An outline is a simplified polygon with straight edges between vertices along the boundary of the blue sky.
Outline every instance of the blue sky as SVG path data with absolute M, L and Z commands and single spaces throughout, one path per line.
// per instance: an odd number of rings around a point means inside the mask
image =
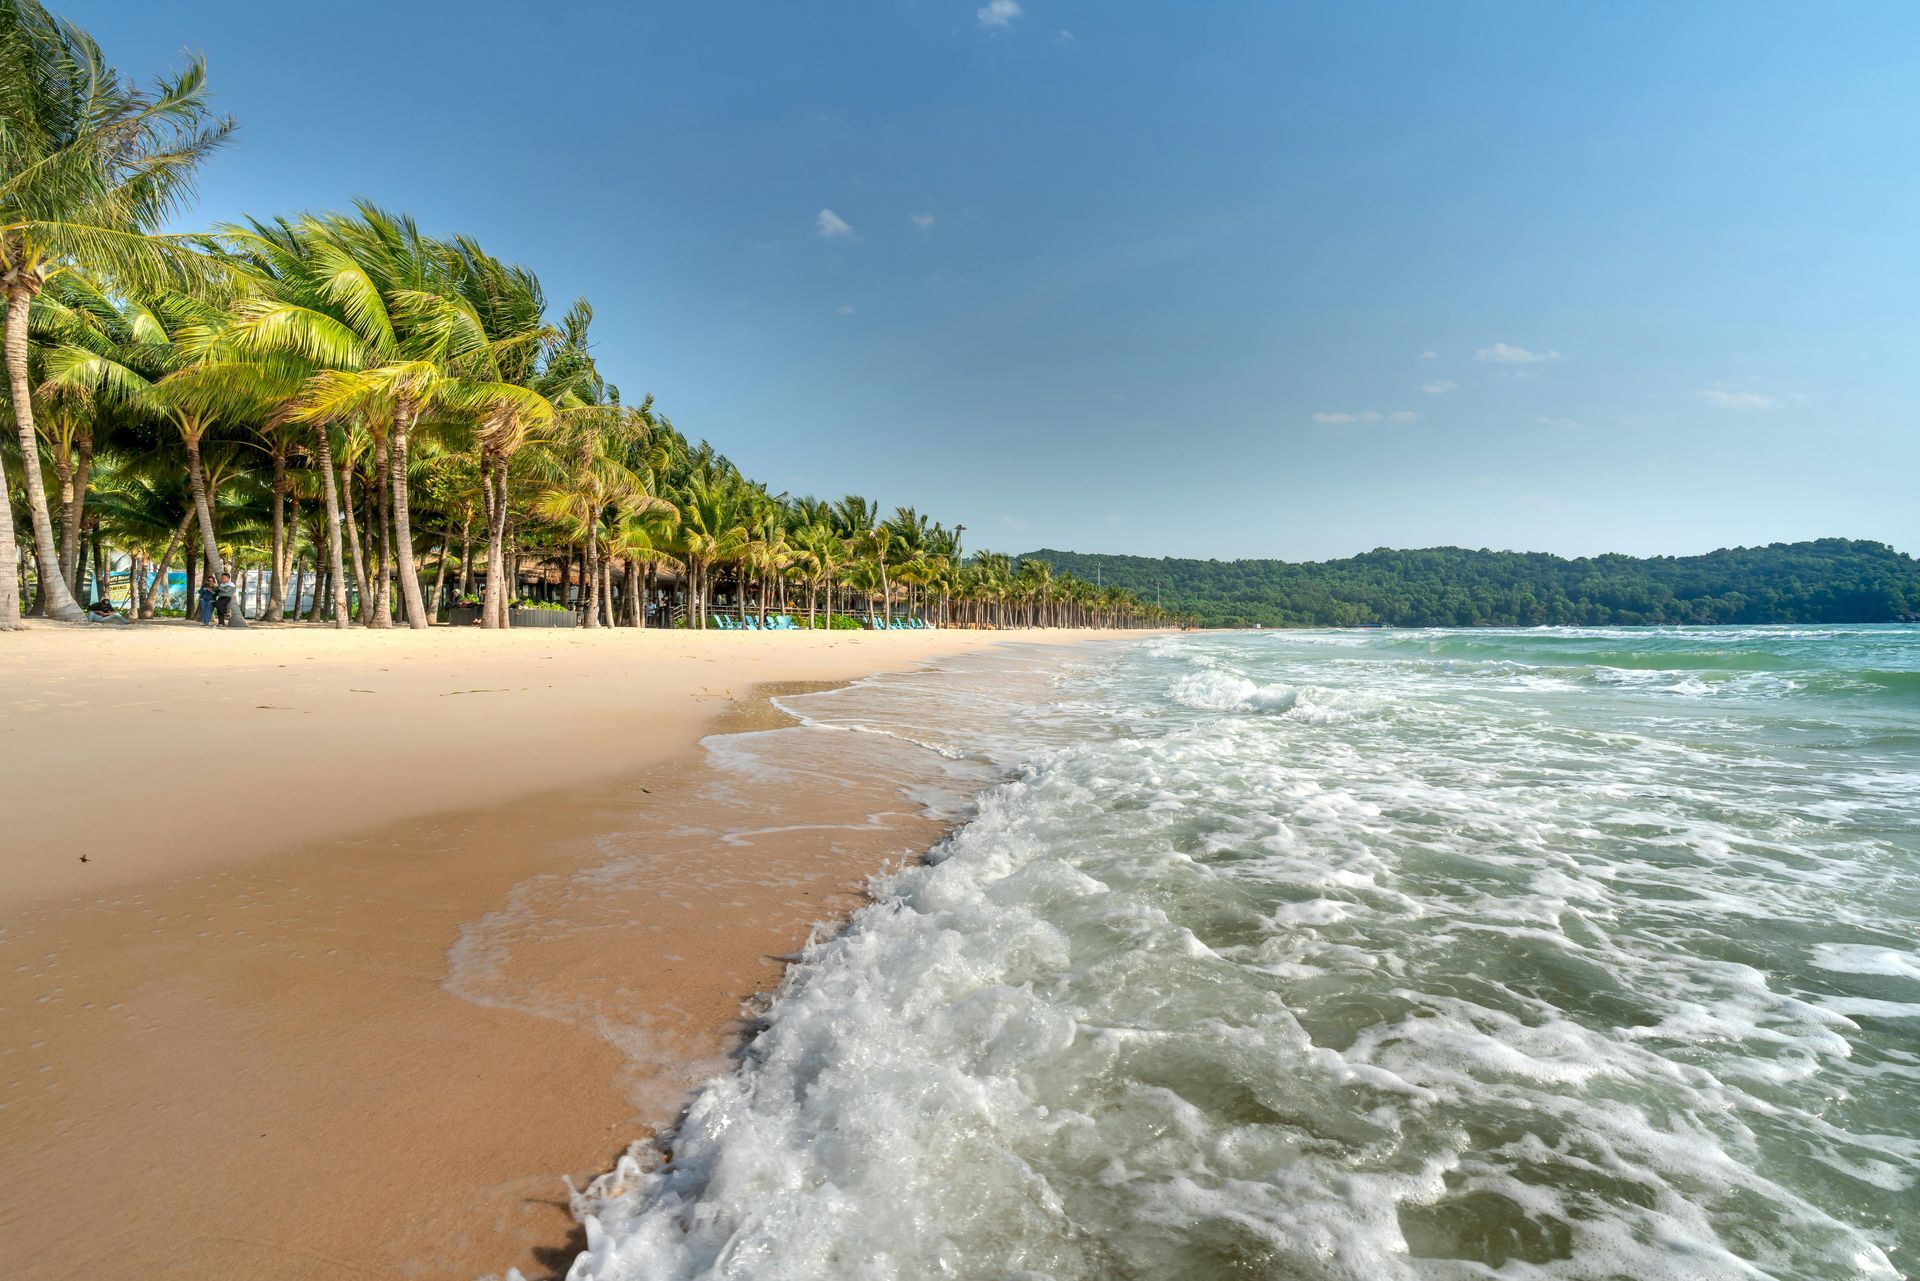
M 92 30 L 121 68 L 146 75 L 199 48 L 239 136 L 207 171 L 195 223 L 376 200 L 536 269 L 556 306 L 589 296 L 601 363 L 630 399 L 650 390 L 672 419 L 778 489 L 835 495 L 852 489 L 966 524 L 968 547 L 1320 559 L 1384 545 L 1661 553 L 1830 534 L 1881 539 L 1920 553 L 1920 75 L 1920 8 L 1909 4 L 1150 4 L 1032 0 L 652 5 L 75 0 L 60 10 Z

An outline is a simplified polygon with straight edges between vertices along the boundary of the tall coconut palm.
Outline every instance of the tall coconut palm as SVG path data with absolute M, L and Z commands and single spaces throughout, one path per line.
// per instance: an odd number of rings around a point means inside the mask
M 687 564 L 689 580 L 689 625 L 698 628 L 706 627 L 715 569 L 735 562 L 745 550 L 749 541 L 742 483 L 729 464 L 704 475 L 695 474 L 678 496 L 680 520 L 675 532 L 674 550 Z
M 643 629 L 647 624 L 646 608 L 655 588 L 655 575 L 664 567 L 684 568 L 673 552 L 678 532 L 679 510 L 664 500 L 657 500 L 657 504 L 636 512 L 622 514 L 607 536 L 608 554 L 624 559 L 629 568 L 628 602 L 629 624 Z M 640 577 L 638 585 L 631 581 L 636 569 Z
M 559 526 L 568 538 L 583 545 L 586 574 L 584 627 L 601 627 L 601 538 L 609 508 L 628 500 L 654 501 L 640 494 L 641 483 L 620 460 L 621 443 L 616 437 L 624 418 L 615 407 L 612 413 L 566 419 L 566 437 L 554 451 L 542 451 L 540 473 L 547 482 L 533 508 L 539 515 Z
M 835 506 L 837 527 L 859 553 L 870 558 L 873 564 L 885 622 L 891 623 L 891 586 L 888 569 L 889 552 L 894 542 L 893 530 L 881 519 L 879 506 L 871 500 L 857 495 L 848 495 Z
M 832 628 L 833 600 L 831 590 L 848 558 L 845 542 L 830 525 L 823 521 L 804 525 L 790 535 L 794 549 L 795 563 L 808 589 L 808 619 L 810 628 L 816 625 L 818 600 L 822 587 L 826 588 L 826 626 Z
M 481 324 L 455 293 L 451 249 L 424 236 L 411 220 L 362 202 L 354 216 L 334 215 L 221 229 L 230 253 L 249 268 L 262 288 L 236 305 L 233 337 L 249 351 L 293 354 L 312 364 L 294 413 L 306 422 L 360 421 L 372 432 L 383 514 L 377 539 L 392 548 L 393 558 L 382 557 L 382 583 L 377 590 L 372 625 L 385 625 L 386 565 L 398 571 L 402 602 L 411 628 L 429 624 L 414 558 L 409 475 L 413 434 L 424 418 L 451 403 L 464 359 L 485 355 L 490 344 Z
M 60 571 L 47 497 L 35 460 L 36 432 L 28 370 L 29 327 L 34 300 L 55 276 L 75 270 L 128 287 L 183 283 L 198 273 L 188 241 L 154 232 L 188 195 L 194 168 L 225 139 L 232 125 L 209 114 L 204 101 L 204 65 L 195 58 L 184 71 L 143 90 L 108 66 L 98 45 L 82 29 L 52 16 L 34 0 L 0 0 L 0 286 L 6 293 L 5 356 L 45 608 L 51 617 L 76 621 L 83 616 Z M 0 629 L 18 625 L 19 592 L 9 511 L 0 530 Z
M 557 329 L 545 321 L 545 298 L 537 278 L 524 268 L 503 263 L 463 237 L 453 242 L 448 261 L 452 294 L 448 314 L 456 308 L 477 327 L 485 346 L 466 352 L 457 409 L 472 423 L 473 444 L 478 457 L 487 535 L 487 574 L 481 620 L 484 628 L 506 627 L 511 596 L 506 560 L 510 472 L 516 455 L 553 424 L 559 405 L 584 403 L 577 393 L 581 385 L 594 379 L 587 337 L 592 312 L 583 300 L 576 303 Z

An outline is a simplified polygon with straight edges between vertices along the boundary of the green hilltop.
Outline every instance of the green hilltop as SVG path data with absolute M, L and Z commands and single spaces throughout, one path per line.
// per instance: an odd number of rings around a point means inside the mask
M 1252 559 L 1225 561 L 1086 554 L 1047 549 L 1026 554 L 1076 576 L 1135 591 L 1144 601 L 1196 616 L 1205 626 L 1502 626 L 1680 624 L 1865 623 L 1920 620 L 1920 561 L 1880 542 L 1832 539 L 1721 549 L 1704 555 L 1642 558 L 1615 554 L 1570 559 L 1552 555 L 1444 547 L 1412 550 L 1379 549 L 1345 559 L 1311 562 Z

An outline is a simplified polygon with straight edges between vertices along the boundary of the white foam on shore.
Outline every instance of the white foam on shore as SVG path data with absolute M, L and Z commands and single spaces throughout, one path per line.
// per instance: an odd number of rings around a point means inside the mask
M 1912 953 L 1861 939 L 1909 937 L 1920 917 L 1915 795 L 1877 784 L 1915 762 L 1844 751 L 1852 717 L 1791 691 L 1788 733 L 1759 715 L 1647 721 L 1635 700 L 1647 683 L 1589 681 L 1534 688 L 1394 656 L 1327 668 L 1405 641 L 1404 637 L 1204 638 L 1153 641 L 1109 671 L 1083 671 L 1023 728 L 983 674 L 948 715 L 933 676 L 891 698 L 884 681 L 819 708 L 820 721 L 944 744 L 960 758 L 1020 768 L 930 860 L 878 883 L 879 901 L 795 967 L 743 1065 L 701 1091 L 660 1167 L 638 1152 L 581 1198 L 590 1241 L 570 1280 L 1213 1277 L 1398 1278 L 1897 1278 L 1911 1228 L 1897 1211 L 1920 1185 Z M 1619 650 L 1640 636 L 1595 630 L 1576 638 Z M 1845 823 L 1808 815 L 1837 800 Z

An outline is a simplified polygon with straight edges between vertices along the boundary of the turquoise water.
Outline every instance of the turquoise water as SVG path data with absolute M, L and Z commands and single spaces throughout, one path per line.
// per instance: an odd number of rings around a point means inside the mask
M 633 1162 L 594 1191 L 584 1278 L 1675 1278 L 1899 1278 L 1920 1261 L 1920 628 L 1206 633 L 1076 651 L 1049 667 L 1029 653 L 1012 675 L 983 662 L 795 701 L 817 735 L 865 729 L 922 743 L 955 780 L 984 765 L 1015 775 L 977 797 L 967 822 L 931 859 L 878 885 L 881 900 L 797 967 L 743 1066 L 702 1092 L 662 1168 Z

